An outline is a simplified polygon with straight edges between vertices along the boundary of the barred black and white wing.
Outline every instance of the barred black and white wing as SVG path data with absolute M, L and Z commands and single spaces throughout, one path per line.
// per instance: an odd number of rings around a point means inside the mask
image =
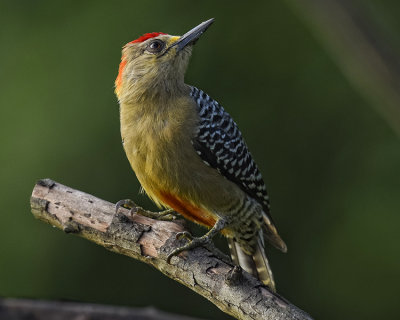
M 201 90 L 192 86 L 191 94 L 197 105 L 200 118 L 197 135 L 192 141 L 193 146 L 199 155 L 207 164 L 216 169 L 225 177 L 236 184 L 251 197 L 259 202 L 262 206 L 266 214 L 269 215 L 270 204 L 265 185 L 260 172 L 249 151 L 236 124 L 231 117 L 218 102 L 214 100 Z

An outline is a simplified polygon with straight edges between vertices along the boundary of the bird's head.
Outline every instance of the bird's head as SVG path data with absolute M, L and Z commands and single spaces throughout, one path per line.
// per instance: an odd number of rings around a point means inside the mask
M 152 97 L 165 94 L 170 95 L 184 86 L 184 76 L 188 63 L 191 54 L 192 46 L 207 29 L 213 23 L 214 19 L 210 19 L 197 26 L 182 36 L 174 36 L 159 32 L 147 33 L 137 39 L 126 44 L 123 48 L 121 61 L 118 75 L 115 81 L 115 91 L 120 101 L 130 99 L 134 96 L 137 98 Z

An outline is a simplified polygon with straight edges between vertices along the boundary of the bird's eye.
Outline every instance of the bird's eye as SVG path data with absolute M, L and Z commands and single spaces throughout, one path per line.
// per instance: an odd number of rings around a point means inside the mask
M 161 51 L 164 47 L 164 42 L 160 40 L 155 40 L 151 42 L 150 43 L 147 47 L 147 51 L 149 51 L 151 53 L 157 53 Z

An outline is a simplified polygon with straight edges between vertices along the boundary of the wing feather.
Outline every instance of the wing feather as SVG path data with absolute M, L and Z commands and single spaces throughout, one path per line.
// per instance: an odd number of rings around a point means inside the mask
M 191 95 L 196 103 L 200 118 L 200 122 L 195 136 L 192 140 L 193 146 L 199 155 L 206 164 L 216 169 L 225 177 L 236 184 L 245 192 L 261 204 L 266 214 L 269 214 L 270 205 L 268 196 L 264 181 L 258 168 L 251 155 L 238 127 L 231 117 L 218 102 L 214 100 L 201 90 L 192 86 Z

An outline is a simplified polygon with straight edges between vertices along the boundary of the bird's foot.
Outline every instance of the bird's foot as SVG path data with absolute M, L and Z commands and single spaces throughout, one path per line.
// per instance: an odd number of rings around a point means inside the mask
M 185 239 L 190 240 L 187 244 L 181 247 L 175 249 L 169 254 L 167 258 L 167 262 L 170 263 L 171 258 L 176 255 L 184 251 L 192 249 L 200 246 L 204 246 L 208 248 L 215 255 L 219 257 L 221 256 L 221 252 L 213 246 L 210 246 L 215 235 L 220 231 L 226 226 L 228 222 L 226 219 L 220 218 L 210 230 L 204 235 L 200 237 L 193 237 L 192 234 L 186 231 L 180 232 L 176 234 L 176 238 L 180 240 Z
M 186 244 L 173 250 L 168 256 L 167 259 L 167 263 L 170 263 L 171 257 L 175 256 L 184 251 L 193 249 L 200 246 L 208 246 L 212 241 L 212 234 L 211 237 L 208 233 L 201 237 L 194 237 L 191 233 L 187 231 L 183 231 L 176 234 L 176 239 L 181 240 L 186 238 L 189 242 Z
M 152 219 L 166 221 L 172 221 L 176 219 L 177 219 L 177 214 L 174 210 L 170 209 L 158 212 L 154 212 L 146 210 L 139 206 L 135 204 L 135 202 L 130 199 L 125 199 L 117 202 L 115 206 L 116 208 L 116 212 L 122 207 L 130 210 L 130 215 L 138 214 Z

